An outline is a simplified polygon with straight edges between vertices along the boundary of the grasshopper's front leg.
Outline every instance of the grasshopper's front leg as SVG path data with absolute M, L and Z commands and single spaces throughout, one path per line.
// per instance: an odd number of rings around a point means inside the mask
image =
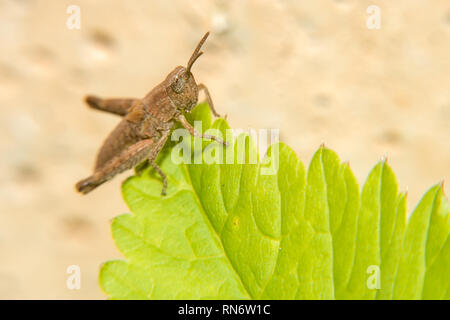
M 165 196 L 166 195 L 167 183 L 167 178 L 163 171 L 161 169 L 156 163 L 155 161 L 158 155 L 164 146 L 170 134 L 170 130 L 168 130 L 163 132 L 161 137 L 156 144 L 152 150 L 148 158 L 148 160 L 151 165 L 160 176 L 163 182 L 163 187 L 161 193 L 161 195 Z
M 203 83 L 199 83 L 197 87 L 198 87 L 199 91 L 204 91 L 206 99 L 207 102 L 211 110 L 215 117 L 222 117 L 216 111 L 210 94 L 208 88 Z
M 167 177 L 159 166 L 155 162 L 158 155 L 164 146 L 170 134 L 170 130 L 166 130 L 168 131 L 163 131 L 162 135 L 151 151 L 147 159 L 135 168 L 136 175 L 140 176 L 143 171 L 150 164 L 154 169 L 160 176 L 162 180 L 163 184 L 163 188 L 161 194 L 162 196 L 166 195 L 166 191 L 168 183 L 167 181 Z
M 229 144 L 216 136 L 210 135 L 201 134 L 200 132 L 196 131 L 194 127 L 190 124 L 184 116 L 185 115 L 180 114 L 177 118 L 177 119 L 183 126 L 186 129 L 190 132 L 190 134 L 196 137 L 207 139 L 211 139 L 216 141 L 226 146 L 230 145 Z

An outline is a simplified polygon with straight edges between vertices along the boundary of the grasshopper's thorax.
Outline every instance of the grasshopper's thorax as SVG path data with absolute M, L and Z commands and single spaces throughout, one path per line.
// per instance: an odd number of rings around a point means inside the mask
M 197 103 L 198 99 L 198 88 L 192 73 L 188 71 L 183 66 L 178 66 L 168 75 L 165 82 L 167 83 L 166 87 L 166 91 L 170 99 L 174 105 L 178 110 L 183 111 L 190 112 Z

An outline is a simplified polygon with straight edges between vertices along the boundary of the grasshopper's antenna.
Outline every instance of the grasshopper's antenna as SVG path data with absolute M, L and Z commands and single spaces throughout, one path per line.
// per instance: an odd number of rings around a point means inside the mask
M 195 61 L 204 53 L 200 51 L 200 49 L 206 40 L 209 35 L 209 32 L 207 32 L 202 38 L 198 44 L 196 48 L 190 58 L 187 65 L 187 72 L 190 72 L 190 70 Z

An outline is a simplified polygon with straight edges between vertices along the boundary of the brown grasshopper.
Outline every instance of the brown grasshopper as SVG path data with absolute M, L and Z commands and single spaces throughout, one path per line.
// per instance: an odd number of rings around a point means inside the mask
M 226 145 L 224 141 L 216 137 L 199 133 L 194 128 L 184 117 L 183 112 L 190 112 L 197 103 L 199 91 L 203 90 L 207 101 L 214 115 L 220 117 L 215 110 L 207 87 L 203 84 L 197 84 L 191 72 L 192 65 L 203 53 L 200 49 L 210 33 L 208 31 L 199 42 L 188 62 L 187 67 L 178 66 L 158 85 L 153 89 L 142 99 L 102 99 L 95 96 L 87 96 L 85 100 L 90 107 L 123 116 L 121 121 L 107 137 L 98 154 L 94 172 L 91 176 L 78 182 L 75 187 L 79 192 L 86 194 L 105 182 L 111 179 L 116 175 L 141 163 L 147 161 L 161 177 L 163 182 L 162 195 L 166 195 L 167 178 L 155 161 L 159 153 L 165 144 L 176 121 L 178 121 L 194 136 L 213 140 Z

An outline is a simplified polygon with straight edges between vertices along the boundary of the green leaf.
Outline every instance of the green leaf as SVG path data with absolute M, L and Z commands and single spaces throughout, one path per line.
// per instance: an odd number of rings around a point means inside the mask
M 441 185 L 434 186 L 425 194 L 407 223 L 406 194 L 399 193 L 396 178 L 386 161 L 379 162 L 370 173 L 360 193 L 358 184 L 348 164 L 342 163 L 334 152 L 322 146 L 315 154 L 307 171 L 289 147 L 282 143 L 271 145 L 263 161 L 255 163 L 249 160 L 258 159 L 255 143 L 248 136 L 240 135 L 227 149 L 214 142 L 191 138 L 183 144 L 195 143 L 201 148 L 191 157 L 192 162 L 208 155 L 220 159 L 234 159 L 233 164 L 174 164 L 170 156 L 176 142 L 169 143 L 157 160 L 168 178 L 168 196 L 160 196 L 162 184 L 160 179 L 150 167 L 123 183 L 123 196 L 132 213 L 119 216 L 112 223 L 113 238 L 127 260 L 106 262 L 100 269 L 100 285 L 111 299 L 121 299 L 449 299 L 450 245 L 448 241 L 450 208 Z M 202 120 L 205 133 L 226 136 L 228 125 L 222 118 L 213 122 L 208 106 L 204 104 L 199 106 L 188 117 L 189 121 Z M 277 157 L 279 168 L 275 175 L 264 174 Z M 245 156 L 240 158 L 238 150 L 245 150 Z

